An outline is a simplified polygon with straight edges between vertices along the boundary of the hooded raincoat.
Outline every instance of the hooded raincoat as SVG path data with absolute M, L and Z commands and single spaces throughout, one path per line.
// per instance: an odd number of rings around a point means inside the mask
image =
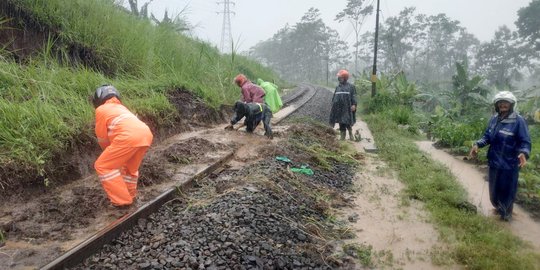
M 356 121 L 355 116 L 355 112 L 350 111 L 352 105 L 357 105 L 356 96 L 356 91 L 355 86 L 346 81 L 339 84 L 336 88 L 333 97 L 332 101 L 332 105 L 329 122 L 332 127 L 337 123 L 339 124 L 353 126 Z
M 266 103 L 270 108 L 273 114 L 279 111 L 283 105 L 283 104 L 278 91 L 278 86 L 270 82 L 263 81 L 261 78 L 257 79 L 257 83 L 265 92 L 265 94 L 264 99 Z
M 260 87 L 254 84 L 250 81 L 248 80 L 241 85 L 242 99 L 243 102 L 248 103 L 252 102 L 259 103 L 264 103 L 264 98 L 265 94 L 264 90 Z

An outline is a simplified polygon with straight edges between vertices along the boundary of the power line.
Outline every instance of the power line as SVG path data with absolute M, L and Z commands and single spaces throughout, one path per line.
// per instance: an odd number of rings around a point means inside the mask
M 233 50 L 232 45 L 232 38 L 231 19 L 230 21 L 231 14 L 236 14 L 230 10 L 230 4 L 235 5 L 235 3 L 228 0 L 223 0 L 223 2 L 217 2 L 218 5 L 223 4 L 223 12 L 216 12 L 219 14 L 223 14 L 222 32 L 221 39 L 220 48 L 222 53 L 232 53 Z

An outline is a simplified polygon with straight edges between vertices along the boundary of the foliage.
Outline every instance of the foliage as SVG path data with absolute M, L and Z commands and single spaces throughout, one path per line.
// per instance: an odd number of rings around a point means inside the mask
M 270 39 L 259 43 L 252 48 L 252 56 L 274 69 L 286 79 L 292 81 L 310 81 L 314 82 L 321 81 L 321 78 L 328 78 L 329 74 L 334 74 L 348 62 L 348 55 L 346 44 L 340 39 L 336 31 L 326 26 L 321 18 L 320 10 L 314 8 L 310 8 L 300 21 L 293 26 L 286 26 L 280 30 Z
M 476 56 L 476 68 L 479 73 L 483 74 L 491 85 L 501 88 L 512 87 L 514 81 L 518 81 L 522 79 L 522 74 L 523 70 L 532 68 L 531 60 L 534 56 L 534 52 L 529 44 L 520 39 L 517 32 L 513 32 L 507 26 L 501 26 L 495 33 L 494 37 L 490 42 L 482 43 Z
M 447 93 L 450 107 L 454 109 L 458 117 L 466 115 L 474 114 L 478 107 L 487 105 L 489 102 L 486 97 L 490 91 L 481 85 L 483 78 L 477 75 L 469 79 L 469 73 L 467 69 L 467 64 L 456 62 L 456 74 L 452 76 L 452 84 L 453 88 L 451 92 Z
M 379 36 L 380 42 L 379 50 L 380 50 L 381 71 L 388 73 L 405 72 L 410 79 L 417 80 L 427 83 L 451 77 L 453 70 L 453 63 L 466 61 L 472 54 L 479 41 L 456 21 L 443 14 L 432 16 L 417 14 L 415 8 L 405 8 L 396 16 L 389 17 L 382 23 Z M 371 54 L 372 39 L 363 39 L 366 57 Z
M 24 12 L 52 37 L 40 53 L 20 64 L 7 58 L 0 58 L 0 164 L 16 164 L 22 168 L 29 167 L 39 171 L 57 154 L 61 153 L 70 145 L 76 143 L 79 136 L 93 137 L 93 109 L 88 99 L 95 87 L 105 83 L 112 83 L 121 91 L 126 105 L 144 119 L 153 121 L 159 129 L 173 125 L 178 114 L 167 98 L 170 90 L 182 88 L 191 90 L 214 107 L 224 103 L 233 103 L 239 96 L 238 88 L 232 83 L 232 78 L 241 71 L 268 80 L 277 77 L 269 69 L 242 56 L 229 57 L 221 55 L 215 47 L 179 34 L 168 27 L 154 25 L 147 19 L 137 18 L 120 9 L 111 0 L 78 0 L 66 1 L 8 0 L 20 12 Z M 106 71 L 64 61 L 58 62 L 52 47 L 68 56 L 70 44 L 74 46 L 83 46 L 95 54 L 89 56 L 103 61 L 102 67 L 110 67 Z
M 355 42 L 353 46 L 355 49 L 354 56 L 355 62 L 355 68 L 354 73 L 358 72 L 358 54 L 360 42 L 359 35 L 360 37 L 360 31 L 363 24 L 365 17 L 373 13 L 373 5 L 364 5 L 365 0 L 348 0 L 346 8 L 336 15 L 335 21 L 342 22 L 348 20 L 353 28 L 355 35 Z
M 520 36 L 528 40 L 531 44 L 535 46 L 536 50 L 540 50 L 540 0 L 533 0 L 529 5 L 518 10 L 518 19 L 516 22 Z
M 460 121 L 456 121 L 448 117 L 443 113 L 432 115 L 431 120 L 432 126 L 431 124 L 429 131 L 433 137 L 437 139 L 441 145 L 448 147 L 465 147 L 469 149 L 474 141 L 481 137 L 485 128 L 487 121 L 486 119 L 480 118 L 477 120 L 471 120 L 463 119 Z
M 532 149 L 531 156 L 529 157 L 527 166 L 521 169 L 520 174 L 519 185 L 520 189 L 520 193 L 525 194 L 526 197 L 535 197 L 540 198 L 540 153 L 536 150 L 540 149 L 540 126 L 536 125 L 529 127 L 529 131 L 532 143 Z
M 452 257 L 466 268 L 477 269 L 533 269 L 540 264 L 540 255 L 529 252 L 523 243 L 500 225 L 472 211 L 464 209 L 462 205 L 466 202 L 467 195 L 448 170 L 438 163 L 433 161 L 418 149 L 406 134 L 402 133 L 389 118 L 381 114 L 365 116 L 377 143 L 381 157 L 387 161 L 391 167 L 398 171 L 400 180 L 407 186 L 406 191 L 409 198 L 419 200 L 425 203 L 444 240 L 452 247 Z M 505 248 L 500 248 L 503 242 Z
M 379 112 L 391 107 L 401 106 L 407 108 L 411 112 L 413 102 L 417 93 L 417 89 L 415 84 L 407 80 L 406 76 L 402 73 L 399 73 L 391 78 L 388 75 L 382 74 L 378 77 L 376 84 L 377 92 L 376 96 L 371 99 L 368 103 L 368 111 L 374 111 Z

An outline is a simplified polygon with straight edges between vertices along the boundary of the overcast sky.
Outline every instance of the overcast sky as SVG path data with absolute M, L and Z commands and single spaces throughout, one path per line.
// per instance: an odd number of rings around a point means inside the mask
M 235 42 L 239 44 L 239 51 L 246 51 L 258 42 L 271 38 L 276 32 L 287 24 L 293 25 L 298 22 L 311 6 L 319 9 L 325 24 L 338 31 L 343 39 L 352 42 L 354 38 L 351 25 L 345 22 L 340 24 L 334 21 L 335 16 L 346 7 L 347 0 L 234 0 L 230 10 L 236 12 L 231 17 L 232 36 Z M 482 41 L 489 41 L 499 26 L 506 25 L 515 30 L 516 28 L 514 23 L 517 19 L 517 12 L 519 8 L 527 6 L 532 0 L 380 0 L 382 20 L 391 16 L 395 16 L 405 7 L 417 7 L 417 13 L 432 15 L 444 13 L 451 18 L 457 20 L 473 34 Z M 177 14 L 183 7 L 188 6 L 187 17 L 190 22 L 196 25 L 195 34 L 199 38 L 210 42 L 219 47 L 221 38 L 223 15 L 216 12 L 223 11 L 223 5 L 217 5 L 224 0 L 154 0 L 150 5 L 150 9 L 158 18 L 162 18 L 164 10 L 168 10 L 170 14 Z M 366 19 L 362 31 L 374 29 L 375 17 L 373 16 Z M 368 0 L 369 4 L 373 1 L 376 6 L 376 0 Z M 140 4 L 147 1 L 139 0 Z

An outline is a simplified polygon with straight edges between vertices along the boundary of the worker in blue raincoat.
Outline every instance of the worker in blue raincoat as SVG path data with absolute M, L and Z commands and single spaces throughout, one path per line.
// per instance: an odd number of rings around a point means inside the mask
M 510 91 L 502 91 L 495 96 L 493 103 L 495 107 L 496 113 L 490 120 L 487 128 L 482 138 L 475 143 L 470 152 L 470 156 L 476 157 L 479 148 L 489 145 L 489 149 L 487 154 L 489 169 L 489 176 L 488 174 L 490 201 L 503 221 L 510 221 L 512 217 L 513 204 L 516 196 L 518 184 L 519 169 L 525 166 L 531 150 L 531 142 L 527 125 L 523 117 L 518 114 L 514 111 L 517 101 L 515 96 Z

